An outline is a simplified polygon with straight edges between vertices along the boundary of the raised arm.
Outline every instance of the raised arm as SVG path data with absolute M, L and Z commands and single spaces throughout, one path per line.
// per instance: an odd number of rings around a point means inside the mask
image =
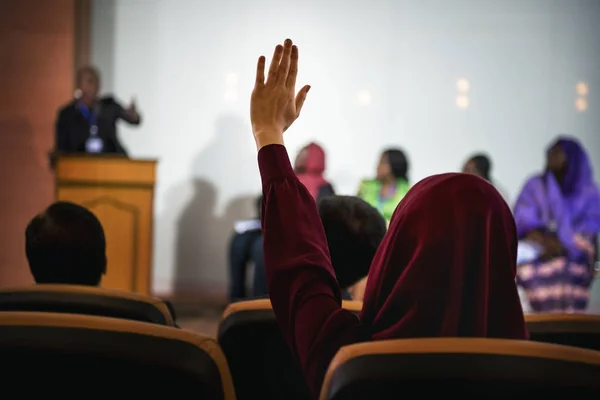
M 134 125 L 139 125 L 141 122 L 141 117 L 137 110 L 134 99 L 127 108 L 122 107 L 121 105 L 117 103 L 119 110 L 119 117 L 128 123 Z
M 266 84 L 264 80 L 265 57 L 259 58 L 256 83 L 251 100 L 251 120 L 258 151 L 258 160 L 263 186 L 263 203 L 262 218 L 266 274 L 272 305 L 282 334 L 301 364 L 307 383 L 313 394 L 317 398 L 328 365 L 339 348 L 360 339 L 358 318 L 352 313 L 341 308 L 341 293 L 332 268 L 325 234 L 319 217 L 314 199 L 296 177 L 283 142 L 283 133 L 297 117 L 308 91 L 306 86 L 295 96 L 295 81 L 297 70 L 298 50 L 286 39 L 285 48 L 277 45 Z

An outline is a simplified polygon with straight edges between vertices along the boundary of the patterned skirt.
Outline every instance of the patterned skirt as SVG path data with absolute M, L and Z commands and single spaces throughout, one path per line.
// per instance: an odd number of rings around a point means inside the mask
M 570 262 L 562 257 L 543 262 L 526 263 L 518 266 L 517 271 L 517 283 L 524 289 L 532 310 L 538 313 L 578 313 L 585 312 L 589 298 L 589 291 L 593 278 L 593 269 L 587 265 Z

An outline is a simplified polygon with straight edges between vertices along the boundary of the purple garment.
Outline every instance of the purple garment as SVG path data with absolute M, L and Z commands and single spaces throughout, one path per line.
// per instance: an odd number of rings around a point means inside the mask
M 585 150 L 574 138 L 560 137 L 550 148 L 557 144 L 562 147 L 567 157 L 568 163 L 566 175 L 563 184 L 559 185 L 553 174 L 548 171 L 542 174 L 531 177 L 526 183 L 517 200 L 514 215 L 518 234 L 520 239 L 533 230 L 554 231 L 565 248 L 569 259 L 575 261 L 583 261 L 587 255 L 574 244 L 574 234 L 581 234 L 594 240 L 600 231 L 600 193 L 593 179 L 592 169 Z

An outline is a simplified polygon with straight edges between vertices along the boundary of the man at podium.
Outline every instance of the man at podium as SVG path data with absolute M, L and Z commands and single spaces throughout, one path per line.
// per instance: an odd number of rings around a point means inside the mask
M 100 80 L 99 73 L 93 67 L 87 66 L 77 70 L 77 88 L 74 100 L 59 110 L 55 131 L 55 155 L 79 153 L 98 154 L 115 154 L 127 156 L 127 152 L 121 144 L 118 138 L 116 126 L 117 121 L 121 119 L 132 125 L 139 125 L 141 120 L 133 101 L 127 108 L 122 107 L 113 97 L 99 97 Z

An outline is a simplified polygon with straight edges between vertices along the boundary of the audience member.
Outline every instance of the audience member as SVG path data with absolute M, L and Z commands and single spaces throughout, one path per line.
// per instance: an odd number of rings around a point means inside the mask
M 576 139 L 561 136 L 547 151 L 545 171 L 530 178 L 526 183 L 516 202 L 514 213 L 519 238 L 518 283 L 524 287 L 532 309 L 537 312 L 585 312 L 589 298 L 589 289 L 593 279 L 593 269 L 596 239 L 600 229 L 600 196 L 598 188 L 594 182 L 592 170 L 587 154 Z
M 329 362 L 342 346 L 360 341 L 409 337 L 436 337 L 443 336 L 507 338 L 522 339 L 528 337 L 515 283 L 517 242 L 514 221 L 509 208 L 494 187 L 480 179 L 464 174 L 447 174 L 430 177 L 417 184 L 402 201 L 394 213 L 387 233 L 371 265 L 360 321 L 352 312 L 341 309 L 341 292 L 333 269 L 323 226 L 311 195 L 296 179 L 283 144 L 283 132 L 299 116 L 298 105 L 303 103 L 309 87 L 301 89 L 294 100 L 299 50 L 287 40 L 276 48 L 265 84 L 265 57 L 259 57 L 255 87 L 251 99 L 251 117 L 263 187 L 263 227 L 267 278 L 272 304 L 281 332 L 299 361 L 313 396 L 317 397 Z
M 59 201 L 51 205 L 43 212 L 32 219 L 25 230 L 26 242 L 26 254 L 32 275 L 37 283 L 56 284 L 71 284 L 95 286 L 99 285 L 107 267 L 106 248 L 106 242 L 103 227 L 95 215 L 84 207 L 72 203 Z
M 382 154 L 380 158 L 375 179 L 367 180 L 362 181 L 359 188 L 358 196 L 380 211 L 388 224 L 397 205 L 405 195 L 409 189 L 408 172 L 409 166 L 407 158 L 403 151 L 398 149 L 387 149 Z
M 89 286 L 99 286 L 107 268 L 106 241 L 103 227 L 97 217 L 90 211 L 84 207 L 70 202 L 58 201 L 49 206 L 45 211 L 35 216 L 26 227 L 26 254 L 31 272 L 37 284 L 67 284 Z M 175 322 L 176 316 L 174 307 L 170 302 L 164 301 Z
M 354 300 L 354 296 L 362 298 L 361 288 L 354 286 L 367 275 L 374 256 L 386 232 L 386 222 L 377 210 L 359 198 L 351 196 L 332 196 L 321 199 L 318 203 L 318 211 L 325 233 L 332 265 L 338 282 L 342 290 L 342 297 L 346 300 Z

